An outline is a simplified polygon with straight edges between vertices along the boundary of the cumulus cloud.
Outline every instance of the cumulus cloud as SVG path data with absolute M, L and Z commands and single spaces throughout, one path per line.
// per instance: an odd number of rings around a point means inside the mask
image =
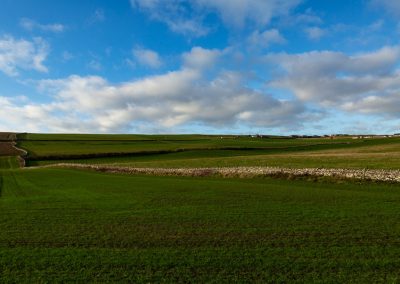
M 204 19 L 208 14 L 213 13 L 219 15 L 224 23 L 228 26 L 238 28 L 242 28 L 248 23 L 259 27 L 263 27 L 268 24 L 273 18 L 286 15 L 295 7 L 300 4 L 301 0 L 172 0 L 167 2 L 160 0 L 131 0 L 132 7 L 145 12 L 154 20 L 166 23 L 172 31 L 186 35 L 199 36 L 204 36 L 211 30 L 204 25 Z
M 1 129 L 5 131 L 26 131 L 23 129 L 28 129 L 33 132 L 37 132 L 41 131 L 45 129 L 44 120 L 46 117 L 49 118 L 48 113 L 52 107 L 49 105 L 43 105 L 31 103 L 28 98 L 24 97 L 4 97 L 0 96 L 0 111 Z
M 400 90 L 394 92 L 390 92 L 382 96 L 373 95 L 361 98 L 360 99 L 343 104 L 343 109 L 353 112 L 360 112 L 366 114 L 376 114 L 386 116 L 390 116 L 400 118 L 400 111 L 399 113 L 400 105 Z
M 141 48 L 134 48 L 132 52 L 137 62 L 138 62 L 142 65 L 152 68 L 159 68 L 162 66 L 162 62 L 160 57 L 158 53 L 152 50 Z
M 32 41 L 21 39 L 16 39 L 11 36 L 0 37 L 0 71 L 10 76 L 17 76 L 20 69 L 29 70 L 35 70 L 41 72 L 47 72 L 47 68 L 43 63 L 47 57 L 49 49 L 47 43 L 40 38 L 36 38 Z
M 139 129 L 144 132 L 142 125 L 147 125 L 151 129 L 163 129 L 165 133 L 170 129 L 194 123 L 216 128 L 237 125 L 254 126 L 268 128 L 294 127 L 300 125 L 305 109 L 302 103 L 296 100 L 289 101 L 276 99 L 272 95 L 247 87 L 242 74 L 229 71 L 222 71 L 212 78 L 208 78 L 203 69 L 205 65 L 199 64 L 198 58 L 203 58 L 211 66 L 213 59 L 217 61 L 216 51 L 199 48 L 195 48 L 190 52 L 185 54 L 182 68 L 164 74 L 116 84 L 111 83 L 99 76 L 71 76 L 67 78 L 56 80 L 41 80 L 39 89 L 52 97 L 52 102 L 45 104 L 37 104 L 30 102 L 16 102 L 6 98 L 1 98 L 6 106 L 0 113 L 0 121 L 14 121 L 12 125 L 24 125 L 23 120 L 34 119 L 35 123 L 34 127 L 51 131 L 98 132 L 132 132 Z M 21 114 L 17 119 L 8 117 L 10 113 Z
M 183 57 L 184 64 L 186 67 L 198 69 L 203 69 L 209 67 L 211 67 L 222 54 L 222 52 L 216 49 L 210 50 L 211 49 L 206 49 L 199 47 L 193 47 L 191 51 L 187 53 L 184 53 L 182 57 Z
M 20 26 L 26 30 L 30 31 L 37 30 L 42 30 L 40 31 L 59 33 L 64 31 L 65 30 L 65 26 L 61 24 L 57 23 L 49 24 L 41 24 L 31 19 L 27 18 L 22 18 L 20 21 Z
M 400 46 L 385 47 L 373 52 L 363 53 L 349 56 L 343 53 L 326 51 L 297 54 L 272 54 L 267 56 L 267 61 L 280 67 L 276 70 L 278 75 L 269 83 L 272 86 L 291 90 L 301 101 L 317 103 L 323 106 L 338 107 L 345 110 L 366 113 L 374 113 L 383 115 L 388 113 L 397 114 L 400 101 L 400 71 L 398 67 L 400 59 Z

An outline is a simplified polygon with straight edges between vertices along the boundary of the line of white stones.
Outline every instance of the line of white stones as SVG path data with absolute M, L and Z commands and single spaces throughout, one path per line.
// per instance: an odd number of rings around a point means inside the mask
M 389 182 L 400 182 L 400 170 L 366 169 L 318 168 L 291 168 L 269 167 L 234 167 L 212 168 L 141 168 L 127 167 L 108 165 L 78 164 L 70 163 L 61 163 L 33 168 L 58 167 L 81 169 L 87 169 L 112 173 L 143 174 L 165 176 L 198 176 L 196 177 L 216 175 L 227 177 L 240 177 L 245 178 L 249 177 L 282 175 L 303 176 L 338 177 L 341 178 L 363 180 L 384 181 Z

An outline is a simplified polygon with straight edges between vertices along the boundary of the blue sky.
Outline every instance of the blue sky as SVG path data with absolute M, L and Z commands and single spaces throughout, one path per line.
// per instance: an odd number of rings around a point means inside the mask
M 3 0 L 0 15 L 0 131 L 120 133 L 221 133 L 320 134 L 343 133 L 387 133 L 400 132 L 400 1 L 394 0 L 178 0 L 120 0 L 116 1 L 96 0 L 91 1 L 65 0 Z

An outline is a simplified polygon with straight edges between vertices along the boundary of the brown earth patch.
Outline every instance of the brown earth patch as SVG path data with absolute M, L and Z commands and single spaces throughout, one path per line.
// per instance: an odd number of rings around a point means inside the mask
M 25 153 L 24 151 L 19 149 L 15 147 L 16 145 L 17 136 L 16 133 L 0 132 L 0 156 L 15 156 L 24 155 Z
M 21 155 L 24 153 L 16 148 L 15 147 L 15 143 L 13 142 L 0 142 L 0 156 L 16 156 Z

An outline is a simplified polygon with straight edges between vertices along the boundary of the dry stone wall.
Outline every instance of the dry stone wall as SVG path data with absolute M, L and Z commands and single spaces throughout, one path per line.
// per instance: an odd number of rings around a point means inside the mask
M 43 167 L 62 167 L 80 169 L 88 169 L 103 172 L 113 173 L 140 174 L 162 176 L 189 176 L 194 177 L 211 176 L 234 177 L 245 178 L 269 176 L 287 176 L 304 177 L 308 176 L 341 178 L 348 179 L 365 180 L 391 182 L 400 182 L 400 170 L 361 169 L 343 169 L 311 168 L 303 168 L 297 169 L 291 168 L 269 167 L 235 167 L 213 168 L 141 168 L 127 167 L 108 165 L 95 165 L 83 164 L 61 163 Z

